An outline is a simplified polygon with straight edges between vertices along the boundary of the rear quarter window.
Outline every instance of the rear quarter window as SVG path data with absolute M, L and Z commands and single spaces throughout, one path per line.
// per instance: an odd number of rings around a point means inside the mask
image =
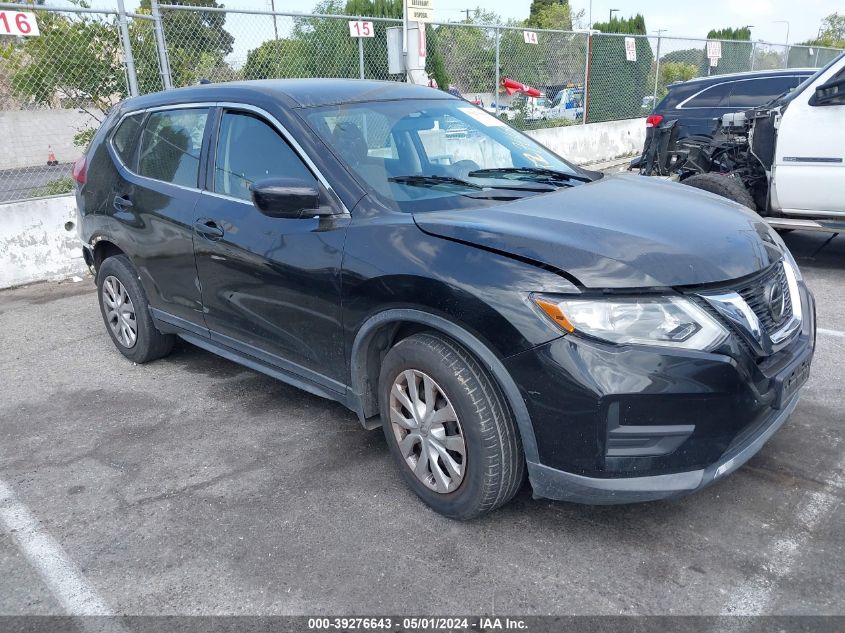
M 111 138 L 111 143 L 114 150 L 121 162 L 131 170 L 135 169 L 135 161 L 138 135 L 140 131 L 143 120 L 143 113 L 127 116 L 119 123 Z
M 682 104 L 680 107 L 684 109 L 693 108 L 718 107 L 722 105 L 726 105 L 727 99 L 730 93 L 730 83 L 721 83 L 704 89 Z

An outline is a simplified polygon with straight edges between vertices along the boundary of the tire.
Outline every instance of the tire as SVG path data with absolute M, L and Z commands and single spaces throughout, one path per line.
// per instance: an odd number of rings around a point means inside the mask
M 176 337 L 171 334 L 163 334 L 155 328 L 149 310 L 149 305 L 137 274 L 126 256 L 116 255 L 103 260 L 99 268 L 96 279 L 99 305 L 106 329 L 118 350 L 127 358 L 136 363 L 145 363 L 166 356 L 172 350 Z M 131 336 L 134 323 L 134 337 Z M 128 317 L 134 314 L 134 320 Z
M 467 520 L 481 516 L 508 502 L 521 487 L 525 476 L 525 462 L 520 439 L 514 418 L 495 381 L 470 353 L 448 338 L 434 333 L 420 333 L 402 340 L 389 351 L 383 360 L 379 381 L 379 399 L 383 430 L 391 452 L 406 483 L 426 503 L 437 512 L 452 519 Z M 417 385 L 422 398 L 431 393 L 436 395 L 432 403 L 416 401 L 426 408 L 422 415 L 414 416 L 393 390 L 394 386 L 410 400 L 412 379 Z M 413 460 L 419 466 L 425 445 L 430 450 L 439 469 L 449 480 L 445 487 L 443 478 L 437 478 L 431 459 L 424 460 L 420 476 L 414 473 Z M 448 470 L 442 451 L 447 451 L 460 473 Z M 437 414 L 433 420 L 425 416 L 432 405 Z M 405 455 L 400 447 L 400 443 L 412 449 Z M 426 388 L 426 378 L 434 382 L 430 390 Z M 463 457 L 458 449 L 463 438 Z M 438 425 L 437 418 L 446 421 Z M 438 443 L 442 450 L 435 450 Z
M 710 173 L 705 174 L 697 174 L 689 177 L 682 181 L 683 184 L 716 194 L 743 205 L 754 211 L 758 210 L 752 196 L 740 179 L 732 176 Z

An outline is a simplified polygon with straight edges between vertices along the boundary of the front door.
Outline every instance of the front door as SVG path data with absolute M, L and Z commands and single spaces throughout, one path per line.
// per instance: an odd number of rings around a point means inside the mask
M 323 218 L 283 219 L 264 216 L 251 202 L 249 184 L 269 177 L 296 177 L 316 182 L 316 178 L 272 123 L 250 112 L 224 109 L 211 142 L 209 190 L 201 195 L 195 218 L 197 231 L 195 251 L 206 321 L 214 341 L 312 380 L 328 377 L 327 387 L 342 391 L 346 368 L 341 319 L 340 290 L 342 248 L 348 218 Z
M 775 161 L 774 186 L 778 207 L 785 210 L 803 212 L 845 213 L 845 196 L 842 191 L 845 180 L 845 96 L 838 96 L 832 99 L 820 101 L 815 100 L 815 88 L 835 78 L 845 78 L 845 69 L 839 70 L 838 75 L 832 67 L 790 102 L 783 114 L 778 131 Z

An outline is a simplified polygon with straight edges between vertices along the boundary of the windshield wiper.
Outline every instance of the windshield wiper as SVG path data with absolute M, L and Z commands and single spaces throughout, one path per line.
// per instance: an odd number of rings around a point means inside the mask
M 548 168 L 538 167 L 507 167 L 501 168 L 480 169 L 469 172 L 468 176 L 478 178 L 492 178 L 511 175 L 524 176 L 528 179 L 533 179 L 540 178 L 548 180 L 565 181 L 572 180 L 582 182 L 592 182 L 592 178 L 586 176 L 582 176 Z
M 484 190 L 482 186 L 457 178 L 445 176 L 429 175 L 407 175 L 388 178 L 388 181 L 412 186 L 427 187 L 431 187 L 447 185 L 456 186 L 477 190 Z

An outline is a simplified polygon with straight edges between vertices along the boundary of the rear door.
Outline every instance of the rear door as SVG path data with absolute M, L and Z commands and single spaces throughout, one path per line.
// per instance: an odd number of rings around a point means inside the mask
M 349 217 L 291 219 L 266 217 L 252 204 L 249 186 L 256 181 L 273 177 L 295 177 L 317 184 L 317 176 L 275 125 L 264 115 L 240 108 L 221 109 L 209 153 L 208 191 L 203 193 L 194 218 L 197 227 L 196 258 L 206 317 L 212 340 L 337 391 L 343 390 L 346 365 L 341 323 L 340 278 L 343 241 Z
M 124 167 L 111 195 L 113 210 L 111 214 L 118 222 L 124 237 L 121 241 L 130 254 L 156 316 L 199 333 L 206 333 L 193 250 L 193 231 L 194 210 L 199 199 L 200 160 L 210 108 L 201 106 L 181 106 L 151 111 L 147 113 L 135 148 L 121 137 L 122 125 L 118 129 L 111 142 Z

